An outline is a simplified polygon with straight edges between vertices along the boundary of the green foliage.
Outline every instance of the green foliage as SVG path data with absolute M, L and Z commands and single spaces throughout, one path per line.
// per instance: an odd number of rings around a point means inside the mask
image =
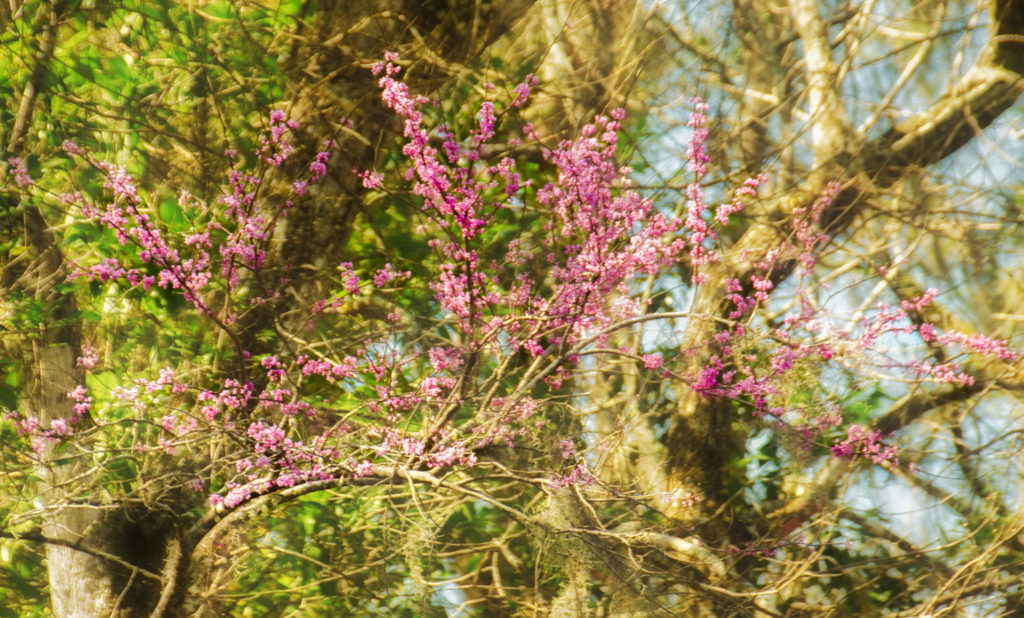
M 45 562 L 37 544 L 14 539 L 0 539 L 0 617 L 21 618 L 33 618 L 51 615 L 48 609 L 49 595 L 46 582 Z

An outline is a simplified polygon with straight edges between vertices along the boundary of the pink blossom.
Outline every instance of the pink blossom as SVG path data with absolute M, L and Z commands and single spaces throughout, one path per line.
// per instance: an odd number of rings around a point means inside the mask
M 222 501 L 223 505 L 228 508 L 233 508 L 250 499 L 252 495 L 252 488 L 246 485 L 232 487 Z
M 410 271 L 401 272 L 395 270 L 391 263 L 386 263 L 385 268 L 377 271 L 376 272 L 373 279 L 374 285 L 379 288 L 396 279 L 408 278 L 412 276 Z
M 523 342 L 523 348 L 533 356 L 536 357 L 544 354 L 544 348 L 537 343 L 536 341 L 531 339 Z
M 80 146 L 77 142 L 71 139 L 67 139 L 62 142 L 62 149 L 68 154 L 74 156 L 84 156 L 86 153 L 85 149 Z
M 551 479 L 552 485 L 556 487 L 581 486 L 588 486 L 596 482 L 596 479 L 588 469 L 585 463 L 580 461 L 571 471 L 568 475 L 561 476 L 553 475 Z
M 660 368 L 663 364 L 663 357 L 659 354 L 644 354 L 642 358 L 643 364 L 645 368 L 651 370 Z
M 918 331 L 921 338 L 925 343 L 931 343 L 937 340 L 936 329 L 934 325 L 927 323 L 919 325 Z
M 432 377 L 428 377 L 423 379 L 420 386 L 420 391 L 427 400 L 436 399 L 441 395 L 441 388 L 438 380 Z
M 311 182 L 319 182 L 326 174 L 327 169 L 326 165 L 330 157 L 330 150 L 324 150 L 317 153 L 309 166 Z M 334 144 L 330 140 L 327 144 L 328 145 Z
M 373 474 L 373 465 L 368 461 L 364 460 L 353 468 L 353 476 L 356 478 L 360 478 L 369 476 Z
M 855 424 L 848 427 L 847 437 L 841 441 L 837 440 L 831 449 L 832 453 L 837 456 L 850 458 L 861 456 L 868 458 L 874 463 L 886 467 L 894 467 L 899 465 L 898 452 L 897 447 L 883 445 L 880 441 L 882 436 L 880 431 L 869 431 L 863 427 Z
M 514 89 L 516 96 L 512 102 L 513 106 L 518 107 L 522 106 L 530 96 L 531 88 L 537 86 L 539 81 L 533 74 L 529 74 L 522 83 L 516 85 Z
M 457 350 L 453 348 L 448 348 L 436 347 L 430 349 L 428 353 L 431 364 L 435 372 L 456 371 L 461 367 L 463 363 L 462 354 Z
M 94 348 L 88 345 L 83 344 L 81 347 L 81 356 L 76 360 L 76 365 L 82 367 L 87 370 L 90 370 L 94 368 L 98 362 L 98 357 Z
M 51 419 L 51 432 L 56 435 L 61 436 L 67 435 L 69 431 L 66 419 L 61 418 Z
M 10 174 L 14 176 L 16 184 L 19 188 L 23 188 L 34 185 L 34 180 L 29 174 L 27 168 L 23 159 L 16 157 L 12 157 L 7 160 L 11 167 Z

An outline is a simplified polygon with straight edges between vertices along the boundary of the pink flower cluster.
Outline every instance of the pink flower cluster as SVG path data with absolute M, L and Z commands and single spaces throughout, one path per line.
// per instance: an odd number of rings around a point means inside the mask
M 67 418 L 58 417 L 50 420 L 50 427 L 46 428 L 42 426 L 38 417 L 29 415 L 24 416 L 14 410 L 4 414 L 4 419 L 14 422 L 19 435 L 30 437 L 32 450 L 37 455 L 42 455 L 46 450 L 48 446 L 58 444 L 74 435 L 75 427 L 89 414 L 94 399 L 89 395 L 85 385 L 79 385 L 67 394 L 67 398 L 74 402 L 71 416 Z
M 768 179 L 764 174 L 748 178 L 734 192 L 731 200 L 716 207 L 712 216 L 711 209 L 705 200 L 701 179 L 707 172 L 707 165 L 711 160 L 707 153 L 705 142 L 709 136 L 705 125 L 708 105 L 698 98 L 690 100 L 693 109 L 688 124 L 692 131 L 687 150 L 688 170 L 695 172 L 696 179 L 686 186 L 687 214 L 684 227 L 688 230 L 687 241 L 690 247 L 690 258 L 693 269 L 692 281 L 696 286 L 708 282 L 708 275 L 700 270 L 702 266 L 718 261 L 718 256 L 712 246 L 718 235 L 712 227 L 716 224 L 722 226 L 728 225 L 732 215 L 740 212 L 745 208 L 744 199 L 756 197 L 758 187 Z M 771 287 L 771 282 L 763 278 L 755 279 L 754 284 L 758 291 L 757 297 L 762 300 L 768 297 L 763 293 Z
M 597 479 L 588 468 L 585 462 L 579 461 L 571 470 L 568 474 L 562 475 L 552 475 L 550 481 L 551 485 L 555 487 L 580 486 L 586 487 L 594 483 Z
M 75 402 L 73 408 L 73 413 L 71 419 L 73 425 L 76 424 L 89 413 L 93 402 L 93 397 L 89 396 L 85 385 L 78 385 L 75 389 L 67 394 L 68 398 Z
M 308 444 L 288 438 L 284 429 L 280 426 L 264 424 L 261 420 L 248 425 L 246 433 L 255 457 L 239 460 L 235 468 L 240 477 L 225 484 L 226 494 L 214 493 L 209 496 L 210 505 L 233 508 L 258 495 L 263 494 L 276 488 L 286 488 L 314 481 L 328 481 L 335 478 L 334 468 L 326 463 L 336 457 L 335 450 L 314 443 Z
M 707 205 L 701 181 L 708 169 L 706 104 L 695 99 L 687 158 L 696 178 L 688 185 L 685 217 L 668 215 L 634 189 L 629 170 L 615 162 L 625 111 L 615 110 L 583 127 L 580 136 L 543 153 L 557 177 L 533 193 L 510 157 L 487 157 L 486 144 L 497 139 L 510 109 L 523 105 L 538 81 L 531 75 L 510 94 L 511 101 L 484 101 L 461 141 L 452 127 L 428 128 L 423 111 L 429 101 L 409 93 L 394 53 L 373 66 L 384 103 L 404 120 L 406 178 L 422 202 L 423 227 L 439 264 L 430 283 L 437 313 L 445 317 L 444 338 L 408 340 L 394 310 L 379 338 L 254 357 L 238 349 L 245 376 L 208 389 L 186 386 L 167 368 L 154 380 L 139 380 L 111 394 L 127 407 L 160 409 L 161 446 L 169 451 L 213 428 L 232 435 L 241 446 L 233 472 L 211 480 L 213 505 L 232 508 L 268 491 L 349 474 L 358 479 L 374 475 L 381 463 L 435 469 L 475 466 L 479 450 L 494 444 L 510 448 L 545 424 L 539 389 L 561 389 L 589 352 L 608 342 L 608 333 L 648 310 L 635 292 L 638 281 L 664 273 L 688 257 L 695 287 L 708 282 L 708 266 L 718 260 L 719 232 L 756 196 L 765 176 L 750 177 L 717 207 Z M 100 207 L 72 195 L 84 215 L 113 231 L 120 243 L 137 251 L 137 261 L 104 258 L 80 269 L 90 279 L 177 290 L 202 313 L 233 335 L 226 311 L 210 311 L 205 299 L 252 300 L 247 281 L 259 280 L 276 227 L 292 203 L 277 208 L 259 195 L 264 172 L 279 167 L 295 152 L 291 133 L 298 125 L 276 109 L 255 154 L 263 169 L 246 172 L 235 152 L 226 192 L 207 210 L 183 195 L 178 205 L 192 217 L 187 230 L 172 233 L 149 209 L 125 169 L 97 161 L 113 199 Z M 817 246 L 828 240 L 819 232 L 821 214 L 840 193 L 834 184 L 809 209 L 795 212 L 793 240 L 768 252 L 748 280 L 725 282 L 733 322 L 689 352 L 709 355 L 707 364 L 686 378 L 697 394 L 743 401 L 760 420 L 788 428 L 808 440 L 840 425 L 837 411 L 818 416 L 787 404 L 784 378 L 809 359 L 842 358 L 849 346 L 870 351 L 887 335 L 918 333 L 922 340 L 1004 360 L 1020 358 L 1001 341 L 912 325 L 908 316 L 934 299 L 932 291 L 897 308 L 882 307 L 850 334 L 828 331 L 810 300 L 802 297 L 800 310 L 750 351 L 751 321 L 740 321 L 769 301 L 783 259 L 810 270 Z M 389 262 L 379 269 L 342 261 L 333 295 L 315 302 L 308 319 L 327 321 L 355 296 L 375 302 L 413 276 Z M 838 457 L 865 457 L 880 465 L 898 465 L 895 447 L 882 445 L 879 433 L 853 424 L 831 450 Z M 508 243 L 504 259 L 489 257 L 498 224 L 519 210 L 542 213 L 550 218 L 540 241 L 526 234 Z M 596 480 L 572 440 L 559 436 L 550 454 L 561 454 L 567 472 L 550 477 L 552 486 L 585 485 Z M 19 429 L 45 441 L 62 439 L 93 404 L 83 385 L 72 392 L 76 416 L 40 431 L 37 420 L 22 419 Z M 308 176 L 290 184 L 296 198 L 326 176 L 334 142 L 326 142 L 308 165 Z M 619 350 L 644 368 L 670 376 L 671 357 Z M 935 379 L 960 380 L 957 366 L 948 363 L 935 367 L 918 364 L 916 370 Z M 356 171 L 366 189 L 383 188 L 383 176 L 371 170 Z M 194 391 L 196 409 L 176 410 L 169 402 L 190 399 L 173 395 Z M 78 364 L 88 371 L 99 362 L 95 351 L 84 346 Z M 64 145 L 69 153 L 88 157 L 76 143 Z M 494 373 L 512 366 L 522 380 Z M 261 291 L 257 304 L 285 292 Z M 526 128 L 527 139 L 537 139 L 535 128 Z M 229 308 L 240 316 L 246 307 Z M 537 278 L 537 262 L 546 270 Z
M 15 182 L 19 188 L 25 188 L 34 185 L 34 180 L 30 175 L 23 159 L 16 157 L 12 157 L 7 160 L 10 166 L 10 174 L 14 176 Z
M 298 129 L 298 123 L 292 119 L 287 119 L 284 110 L 273 110 L 270 114 L 270 134 L 261 134 L 259 140 L 260 145 L 256 152 L 259 158 L 273 167 L 278 167 L 295 151 L 290 138 L 290 130 Z
M 529 98 L 532 88 L 535 88 L 539 83 L 539 81 L 534 74 L 529 74 L 522 83 L 515 86 L 514 91 L 516 92 L 516 96 L 512 103 L 513 106 L 520 107 L 526 103 Z
M 92 370 L 97 364 L 99 359 L 95 349 L 88 345 L 81 345 L 81 356 L 76 361 L 76 366 L 82 367 L 86 370 Z
M 310 359 L 303 354 L 296 360 L 296 365 L 301 368 L 302 374 L 307 376 L 314 375 L 318 375 L 330 381 L 354 377 L 360 369 L 360 360 L 352 356 L 347 356 L 339 363 L 335 363 L 325 359 Z
M 885 445 L 881 442 L 882 434 L 878 431 L 870 431 L 859 425 L 854 424 L 848 427 L 847 437 L 841 441 L 837 440 L 831 449 L 833 454 L 840 457 L 854 458 L 859 456 L 867 458 L 875 464 L 885 467 L 895 467 L 899 466 L 898 449 L 895 445 Z
M 373 278 L 373 283 L 377 288 L 381 288 L 393 281 L 398 281 L 412 277 L 410 271 L 396 271 L 391 263 L 386 263 L 385 268 L 377 271 Z
M 158 220 L 153 220 L 132 178 L 123 167 L 89 158 L 88 152 L 69 139 L 63 145 L 68 154 L 85 157 L 105 174 L 104 187 L 110 191 L 114 199 L 102 208 L 90 203 L 79 194 L 66 196 L 66 200 L 77 204 L 83 215 L 112 230 L 121 244 L 135 246 L 139 260 L 157 267 L 156 276 L 144 274 L 144 269 L 134 268 L 114 258 L 102 258 L 98 263 L 78 268 L 71 277 L 86 276 L 91 280 L 108 281 L 123 279 L 147 289 L 154 285 L 180 291 L 186 300 L 206 315 L 213 315 L 203 298 L 204 291 L 216 279 L 209 250 L 216 244 L 221 257 L 220 275 L 226 289 L 236 289 L 240 284 L 240 269 L 258 270 L 266 257 L 265 244 L 278 220 L 264 217 L 255 204 L 257 192 L 262 182 L 262 174 L 247 174 L 235 168 L 228 172 L 229 191 L 218 200 L 224 207 L 222 220 L 195 220 L 194 224 L 205 229 L 180 235 L 180 245 L 174 246 L 167 240 Z M 294 120 L 286 120 L 283 112 L 276 110 L 270 114 L 270 134 L 262 136 L 256 156 L 269 166 L 280 166 L 294 150 L 288 132 L 298 126 Z M 310 165 L 310 178 L 293 187 L 297 196 L 305 193 L 307 184 L 318 182 L 325 176 L 330 153 L 337 145 L 329 140 Z M 184 212 L 196 211 L 189 195 L 183 193 L 178 204 Z

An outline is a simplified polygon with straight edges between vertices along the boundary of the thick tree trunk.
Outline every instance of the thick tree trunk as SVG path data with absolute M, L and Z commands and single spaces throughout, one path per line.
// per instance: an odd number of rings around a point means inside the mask
M 91 505 L 75 502 L 76 488 L 89 487 L 90 471 L 64 449 L 47 444 L 37 451 L 38 458 L 35 469 L 39 490 L 38 507 L 41 512 L 41 540 L 45 541 L 52 605 L 55 616 L 66 617 L 112 616 L 116 614 L 117 594 L 113 589 L 109 562 L 92 553 L 75 549 L 100 523 L 100 511 Z M 75 307 L 73 297 L 58 293 L 55 288 L 67 278 L 62 257 L 41 213 L 35 207 L 24 205 L 23 232 L 33 259 L 21 274 L 18 284 L 22 291 L 49 310 L 47 320 L 15 346 L 20 347 L 25 361 L 25 389 L 20 407 L 25 415 L 37 417 L 44 430 L 55 420 L 72 418 L 72 403 L 68 397 L 81 374 L 74 369 L 80 336 L 74 320 Z M 9 154 L 16 156 L 22 152 L 53 52 L 64 9 L 63 2 L 54 2 L 38 16 L 42 29 L 41 43 L 28 81 L 23 90 L 7 147 Z M 71 455 L 71 462 L 62 461 Z
M 42 454 L 36 469 L 40 487 L 40 508 L 44 509 L 42 531 L 45 537 L 54 541 L 46 544 L 46 555 L 49 572 L 52 604 L 55 616 L 86 617 L 112 614 L 116 596 L 112 589 L 108 563 L 98 557 L 73 548 L 99 521 L 99 511 L 90 505 L 71 502 L 75 487 L 89 473 L 77 465 L 57 463 L 63 453 L 48 447 Z M 32 353 L 37 380 L 32 386 L 26 412 L 38 417 L 43 426 L 48 426 L 50 420 L 70 417 L 70 407 L 67 395 L 75 386 L 72 371 L 74 356 L 70 345 L 48 341 L 45 335 L 33 343 Z

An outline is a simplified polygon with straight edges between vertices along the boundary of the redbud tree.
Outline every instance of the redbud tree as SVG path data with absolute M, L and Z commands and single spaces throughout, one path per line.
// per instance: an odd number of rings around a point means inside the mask
M 691 100 L 686 200 L 664 204 L 638 190 L 623 141 L 629 118 L 621 108 L 596 117 L 571 140 L 556 141 L 522 119 L 539 80 L 486 87 L 473 115 L 445 119 L 442 103 L 409 91 L 397 55 L 375 65 L 381 100 L 403 126 L 400 153 L 377 169 L 350 169 L 336 140 L 301 144 L 301 121 L 282 108 L 271 111 L 250 150 L 225 152 L 231 163 L 218 197 L 207 201 L 184 191 L 143 190 L 124 166 L 92 155 L 87 144 L 68 140 L 37 181 L 21 159 L 9 160 L 10 178 L 24 198 L 63 211 L 61 295 L 75 299 L 74 315 L 54 314 L 43 297 L 12 296 L 7 323 L 28 333 L 33 320 L 80 321 L 83 325 L 62 408 L 10 405 L 4 423 L 6 471 L 40 485 L 40 500 L 5 512 L 9 534 L 87 553 L 108 569 L 116 609 L 168 615 L 297 607 L 312 594 L 311 611 L 421 613 L 444 607 L 571 611 L 587 606 L 671 613 L 723 602 L 749 610 L 744 579 L 726 579 L 726 573 L 758 571 L 784 583 L 786 557 L 820 555 L 832 537 L 798 530 L 804 521 L 757 522 L 744 543 L 722 542 L 713 535 L 721 499 L 643 462 L 662 454 L 627 452 L 628 435 L 650 430 L 647 416 L 687 398 L 722 406 L 737 427 L 780 444 L 778 458 L 873 466 L 881 473 L 915 474 L 894 436 L 851 413 L 837 387 L 843 374 L 884 375 L 911 384 L 974 385 L 964 359 L 1014 361 L 1019 355 L 1003 341 L 940 327 L 925 318 L 937 292 L 929 288 L 898 304 L 866 306 L 851 318 L 842 298 L 809 284 L 819 252 L 831 242 L 820 218 L 843 187 L 827 183 L 809 208 L 796 211 L 788 240 L 750 257 L 741 280 L 722 259 L 737 220 L 768 178 L 759 174 L 727 189 L 708 187 L 707 104 Z M 351 254 L 328 264 L 288 264 L 279 251 L 289 218 L 318 198 L 330 168 L 359 176 L 367 223 Z M 276 587 L 255 590 L 263 553 L 286 552 L 297 542 L 301 560 Z M 75 507 L 99 512 L 77 538 L 58 533 L 59 514 Z M 305 268 L 325 273 L 315 295 L 300 295 L 293 283 Z M 655 425 L 655 442 L 672 450 L 669 429 Z M 269 326 L 253 333 L 254 316 L 269 313 Z M 711 296 L 724 302 L 712 313 L 698 299 Z M 399 241 L 377 225 L 402 226 Z M 926 354 L 938 348 L 962 353 L 960 357 Z M 149 551 L 128 551 L 127 543 L 151 544 Z

